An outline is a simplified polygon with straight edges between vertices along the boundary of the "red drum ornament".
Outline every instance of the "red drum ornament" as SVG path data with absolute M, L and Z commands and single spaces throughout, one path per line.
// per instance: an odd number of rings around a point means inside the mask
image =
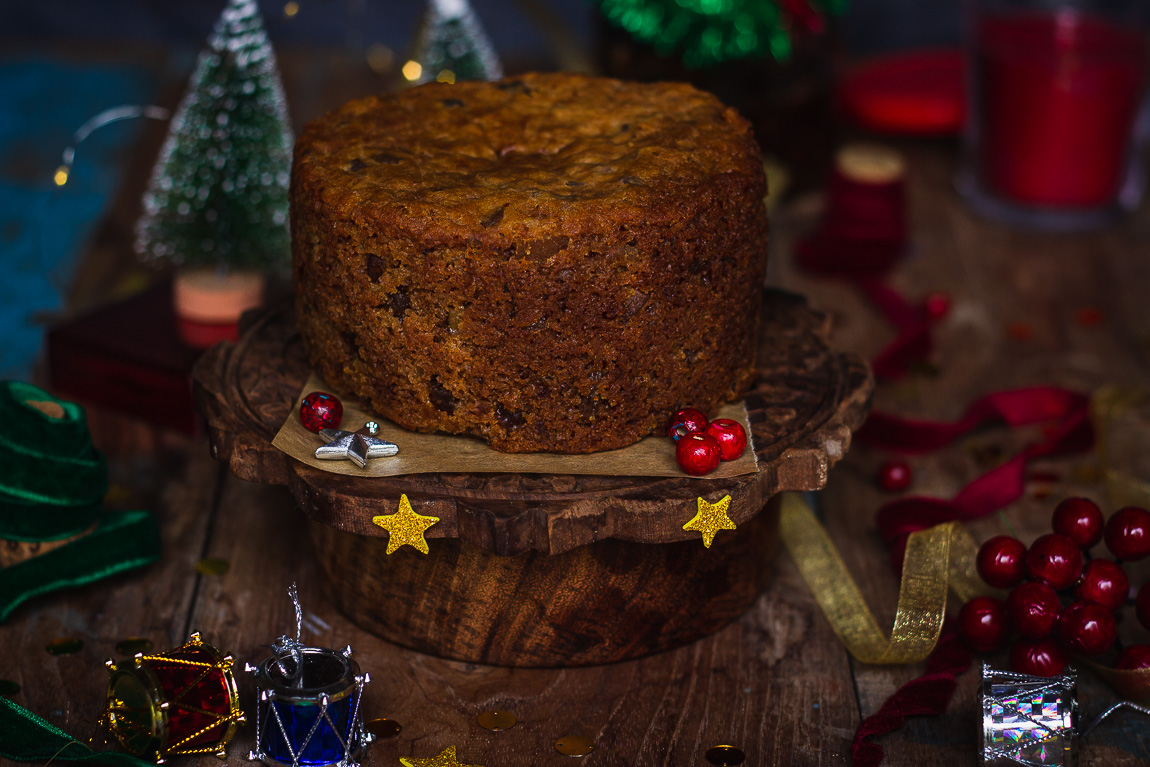
M 233 674 L 233 658 L 201 640 L 199 632 L 193 632 L 183 645 L 165 653 L 150 655 L 138 653 L 132 658 L 118 663 L 109 658 L 105 663 L 110 673 L 106 701 L 102 717 L 110 732 L 124 749 L 133 754 L 153 758 L 159 763 L 174 755 L 211 754 L 224 759 L 226 747 L 245 718 L 239 706 L 237 689 Z

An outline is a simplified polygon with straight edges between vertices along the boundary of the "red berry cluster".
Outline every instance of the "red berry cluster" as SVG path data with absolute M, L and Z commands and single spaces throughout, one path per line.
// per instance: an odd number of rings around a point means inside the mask
M 1150 511 L 1134 507 L 1121 508 L 1104 524 L 1099 506 L 1084 498 L 1073 498 L 1062 501 L 1055 509 L 1052 520 L 1053 533 L 1041 536 L 1028 548 L 1011 536 L 998 536 L 985 542 L 978 552 L 977 569 L 986 584 L 1011 591 L 1005 601 L 989 596 L 976 597 L 965 604 L 959 615 L 959 630 L 966 644 L 976 651 L 992 651 L 1004 646 L 1013 631 L 1019 635 L 1010 649 L 1010 665 L 1017 672 L 1046 676 L 1061 673 L 1072 654 L 1095 658 L 1115 646 L 1117 635 L 1116 611 L 1127 601 L 1130 585 L 1120 561 L 1135 561 L 1150 555 Z M 1115 665 L 1119 668 L 1150 668 L 1150 645 L 1135 645 L 1121 650 Z M 1139 621 L 1150 630 L 1150 583 L 1141 588 L 1135 605 Z M 1116 560 L 1090 558 L 1082 554 L 1103 539 Z
M 720 461 L 730 461 L 739 458 L 745 450 L 747 439 L 745 431 L 738 422 L 728 419 L 708 420 L 705 414 L 695 408 L 686 408 L 676 412 L 668 422 L 667 433 L 676 443 L 676 460 L 682 471 L 694 476 L 701 476 L 709 473 L 719 466 Z

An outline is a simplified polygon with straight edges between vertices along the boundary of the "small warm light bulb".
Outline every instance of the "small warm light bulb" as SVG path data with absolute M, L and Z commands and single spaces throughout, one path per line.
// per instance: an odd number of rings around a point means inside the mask
M 414 81 L 420 78 L 422 74 L 422 67 L 420 63 L 413 60 L 408 60 L 402 68 L 402 73 L 405 79 L 409 81 Z
M 293 0 L 289 0 L 283 7 L 283 13 L 286 18 L 293 18 L 299 13 L 300 7 L 299 3 Z
M 66 165 L 59 166 L 54 175 L 54 181 L 57 186 L 62 186 L 67 183 L 69 175 L 69 170 Z
M 454 84 L 455 80 L 455 74 L 453 71 L 445 69 L 445 70 L 440 71 L 436 79 L 438 83 Z

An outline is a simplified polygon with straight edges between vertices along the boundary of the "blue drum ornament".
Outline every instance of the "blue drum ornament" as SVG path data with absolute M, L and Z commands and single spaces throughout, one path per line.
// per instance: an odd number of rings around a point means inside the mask
M 248 665 L 246 670 L 253 673 L 257 690 L 256 749 L 249 754 L 249 759 L 284 767 L 317 767 L 331 765 L 338 767 L 355 767 L 358 754 L 373 737 L 365 731 L 362 720 L 361 701 L 364 687 L 370 680 L 369 675 L 361 673 L 358 664 L 351 658 L 352 650 L 350 646 L 341 651 L 299 644 L 299 611 L 297 602 L 297 640 L 285 636 L 272 645 L 273 654 L 257 667 Z

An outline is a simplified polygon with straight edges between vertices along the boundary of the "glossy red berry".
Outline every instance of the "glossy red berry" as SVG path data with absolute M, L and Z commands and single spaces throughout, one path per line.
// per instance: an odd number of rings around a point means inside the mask
M 1054 533 L 1041 536 L 1030 546 L 1026 557 L 1027 572 L 1031 578 L 1045 582 L 1056 590 L 1063 590 L 1075 584 L 1081 573 L 1083 561 L 1081 552 L 1073 540 L 1064 535 Z
M 1112 611 L 1116 610 L 1125 602 L 1129 592 L 1129 580 L 1124 569 L 1114 561 L 1103 559 L 1097 559 L 1089 562 L 1084 566 L 1082 578 L 1075 590 L 1076 599 L 1097 603 Z
M 890 460 L 883 464 L 878 473 L 878 484 L 885 490 L 895 492 L 907 489 L 912 482 L 913 474 L 911 467 L 902 460 Z
M 1010 651 L 1010 666 L 1013 671 L 1038 676 L 1052 677 L 1062 672 L 1069 661 L 1068 655 L 1055 639 L 1051 638 L 1034 639 L 1023 638 L 1016 640 Z
M 973 598 L 964 604 L 959 613 L 959 632 L 966 645 L 972 650 L 984 652 L 994 651 L 1003 646 L 1009 635 L 1009 622 L 1006 609 L 1001 600 L 986 595 Z
M 1089 657 L 1100 655 L 1112 647 L 1117 637 L 1117 623 L 1112 613 L 1102 606 L 1092 602 L 1079 601 L 1072 604 L 1064 610 L 1059 622 L 1058 635 L 1062 642 L 1071 652 Z
M 1140 588 L 1137 595 L 1135 604 L 1137 617 L 1142 626 L 1150 630 L 1150 581 Z
M 1026 547 L 1017 539 L 1009 536 L 997 536 L 985 542 L 979 549 L 976 563 L 977 569 L 984 582 L 993 587 L 1003 589 L 1010 588 L 1021 582 L 1025 574 Z
M 1139 644 L 1137 645 L 1130 645 L 1124 648 L 1119 652 L 1114 665 L 1115 668 L 1121 670 L 1132 670 L 1146 668 L 1150 668 L 1150 645 Z
M 312 432 L 317 433 L 325 428 L 338 428 L 341 422 L 343 411 L 342 403 L 334 395 L 321 391 L 313 391 L 306 395 L 301 402 L 299 413 L 301 422 L 306 429 Z
M 705 432 L 719 443 L 721 460 L 730 461 L 739 458 L 743 453 L 747 444 L 747 438 L 744 428 L 738 422 L 728 419 L 716 419 L 706 426 Z
M 708 420 L 705 414 L 699 410 L 692 408 L 686 408 L 678 411 L 670 418 L 667 428 L 667 435 L 677 442 L 687 434 L 704 432 L 708 424 Z
M 696 432 L 688 434 L 680 439 L 676 446 L 676 460 L 679 466 L 688 474 L 695 476 L 701 476 L 709 473 L 718 467 L 721 459 L 720 446 L 714 438 L 708 435 Z
M 1062 611 L 1062 606 L 1055 591 L 1045 583 L 1037 582 L 1026 582 L 1013 589 L 1007 598 L 1006 605 L 1009 618 L 1019 634 L 1025 637 L 1035 639 L 1049 636 L 1055 629 Z
M 950 312 L 951 302 L 950 298 L 947 294 L 940 292 L 932 292 L 925 297 L 924 308 L 929 319 L 934 320 L 939 320 Z
M 1068 498 L 1059 503 L 1053 512 L 1052 521 L 1053 531 L 1071 538 L 1080 548 L 1089 549 L 1101 540 L 1104 526 L 1103 516 L 1097 504 L 1085 498 Z
M 1126 507 L 1116 512 L 1107 521 L 1104 534 L 1107 547 L 1118 559 L 1132 561 L 1140 560 L 1150 554 L 1150 511 L 1137 507 Z

